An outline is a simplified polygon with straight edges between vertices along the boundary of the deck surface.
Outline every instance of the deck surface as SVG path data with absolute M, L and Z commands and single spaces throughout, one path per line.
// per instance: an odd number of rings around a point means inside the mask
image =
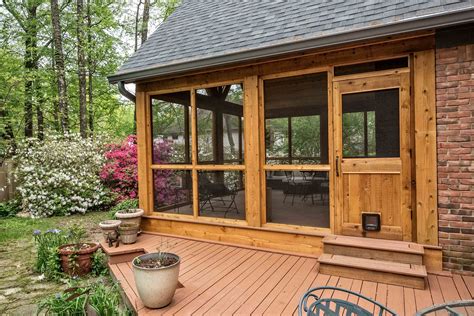
M 364 294 L 389 307 L 400 315 L 414 315 L 415 311 L 432 305 L 455 300 L 474 298 L 474 277 L 448 274 L 444 275 L 429 274 L 427 289 L 419 290 L 373 282 L 326 275 L 318 273 L 317 260 L 314 258 L 242 247 L 176 237 L 142 234 L 137 244 L 105 250 L 113 255 L 140 249 L 146 252 L 154 252 L 158 248 L 177 253 L 182 259 L 179 281 L 185 286 L 177 290 L 171 304 L 165 308 L 152 310 L 144 307 L 138 296 L 130 262 L 111 265 L 112 272 L 121 285 L 130 302 L 140 315 L 296 315 L 299 298 L 309 288 L 321 286 L 337 286 Z M 353 302 L 354 297 L 347 296 L 342 298 Z M 329 298 L 334 293 L 328 292 L 323 295 Z

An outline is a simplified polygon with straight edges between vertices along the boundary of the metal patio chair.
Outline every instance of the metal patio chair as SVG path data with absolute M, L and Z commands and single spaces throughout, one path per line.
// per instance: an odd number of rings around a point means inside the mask
M 326 286 L 322 287 L 313 288 L 306 292 L 301 299 L 298 308 L 298 315 L 301 316 L 305 315 L 308 316 L 338 316 L 342 315 L 349 316 L 370 316 L 374 315 L 383 316 L 387 315 L 392 316 L 397 316 L 397 314 L 381 304 L 365 296 L 355 292 L 341 288 Z M 369 311 L 357 304 L 345 300 L 334 298 L 322 298 L 318 295 L 327 290 L 337 292 L 342 292 L 350 296 L 354 296 L 358 298 L 358 301 L 364 300 L 375 307 Z M 308 300 L 312 300 L 309 304 Z
M 435 312 L 439 312 L 441 311 L 446 312 L 450 316 L 463 316 L 474 315 L 474 300 L 464 300 L 460 301 L 455 301 L 437 305 L 434 305 L 421 310 L 416 313 L 416 316 L 435 315 Z M 464 309 L 463 311 L 455 310 L 455 308 L 460 309 Z

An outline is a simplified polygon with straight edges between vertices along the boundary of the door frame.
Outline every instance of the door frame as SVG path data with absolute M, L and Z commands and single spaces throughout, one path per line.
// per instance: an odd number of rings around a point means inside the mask
M 366 233 L 360 234 L 363 236 L 379 238 L 396 239 L 407 241 L 412 241 L 412 221 L 411 162 L 411 141 L 410 128 L 411 124 L 410 115 L 411 110 L 410 87 L 410 68 L 401 68 L 398 69 L 379 71 L 350 75 L 334 77 L 333 82 L 333 97 L 334 113 L 333 130 L 334 158 L 333 162 L 334 178 L 334 196 L 335 200 L 334 217 L 334 233 L 339 234 L 344 234 L 344 198 L 342 168 L 343 157 L 342 152 L 342 95 L 346 94 L 390 89 L 395 88 L 399 88 L 399 119 L 400 159 L 401 164 L 400 169 L 400 213 L 402 217 L 401 224 L 401 236 L 399 231 L 395 232 L 386 231 L 378 234 Z M 356 226 L 352 228 L 361 231 L 361 228 Z M 391 158 L 382 158 L 388 161 Z M 364 160 L 373 158 L 363 158 Z

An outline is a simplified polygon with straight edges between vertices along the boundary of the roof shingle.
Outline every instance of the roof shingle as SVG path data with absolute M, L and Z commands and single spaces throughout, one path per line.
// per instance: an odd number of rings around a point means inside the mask
M 116 75 L 131 73 L 145 69 L 165 66 L 266 47 L 308 39 L 329 36 L 359 29 L 370 28 L 463 9 L 474 9 L 474 0 L 331 0 L 278 0 L 274 1 L 190 0 L 184 0 L 182 4 L 121 67 Z

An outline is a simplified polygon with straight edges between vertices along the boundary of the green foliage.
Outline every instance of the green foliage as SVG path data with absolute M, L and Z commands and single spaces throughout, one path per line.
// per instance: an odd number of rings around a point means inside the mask
M 23 239 L 30 239 L 34 230 L 45 231 L 52 227 L 68 227 L 75 223 L 79 223 L 85 227 L 95 227 L 101 221 L 108 218 L 108 214 L 104 212 L 93 212 L 85 214 L 78 214 L 67 217 L 58 216 L 54 217 L 37 219 L 16 217 L 4 218 L 0 218 L 0 243 Z
M 47 315 L 69 315 L 73 316 L 80 315 L 88 315 L 87 311 L 88 307 L 93 309 L 99 316 L 124 315 L 129 315 L 131 311 L 121 308 L 119 288 L 117 284 L 110 286 L 100 282 L 99 282 L 87 287 L 68 288 L 64 293 L 52 295 L 39 303 L 38 309 L 38 313 L 44 312 Z
M 106 255 L 102 250 L 103 249 L 98 249 L 92 256 L 92 271 L 93 275 L 98 276 L 104 276 L 108 274 L 107 260 L 107 256 Z
M 22 210 L 21 205 L 21 201 L 22 200 L 17 197 L 14 198 L 9 200 L 5 202 L 0 202 L 0 217 L 9 217 L 14 216 Z
M 115 214 L 116 212 L 131 209 L 135 209 L 139 207 L 138 200 L 139 199 L 126 199 L 128 200 L 124 200 L 119 203 L 112 208 L 111 207 L 110 213 Z
M 56 279 L 60 272 L 60 268 L 58 250 L 59 246 L 69 243 L 68 234 L 58 229 L 48 229 L 44 234 L 39 230 L 33 231 L 37 253 L 35 268 L 36 272 L 44 274 L 49 279 Z
M 84 228 L 77 224 L 73 224 L 67 231 L 62 231 L 58 229 L 48 229 L 44 234 L 39 230 L 35 230 L 33 233 L 37 250 L 37 255 L 35 267 L 36 272 L 44 274 L 46 278 L 54 280 L 58 279 L 62 276 L 61 269 L 60 260 L 58 252 L 59 247 L 62 245 L 73 243 L 73 244 L 82 242 L 86 236 L 86 232 Z M 75 256 L 69 256 L 70 264 L 77 265 Z

